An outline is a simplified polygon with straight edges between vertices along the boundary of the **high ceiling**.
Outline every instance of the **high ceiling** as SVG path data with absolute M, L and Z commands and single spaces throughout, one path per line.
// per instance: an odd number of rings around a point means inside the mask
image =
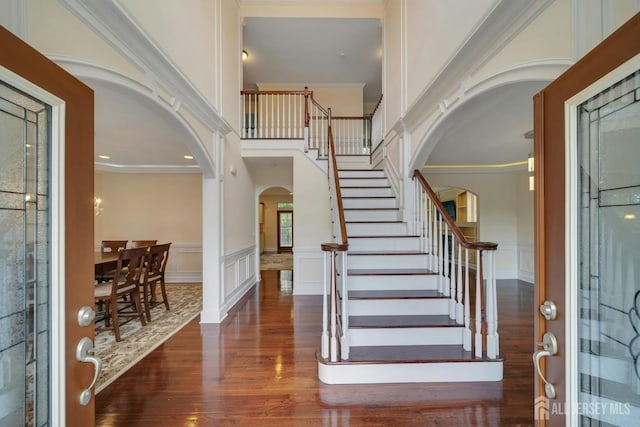
M 375 102 L 381 94 L 382 81 L 381 50 L 382 27 L 378 19 L 264 18 L 245 18 L 243 32 L 243 48 L 250 55 L 243 65 L 244 88 L 254 88 L 257 83 L 313 85 L 318 84 L 364 84 L 364 102 Z M 128 168 L 170 170 L 198 170 L 195 161 L 182 157 L 190 154 L 184 143 L 189 137 L 182 126 L 163 109 L 139 94 L 95 81 L 86 81 L 95 91 L 96 106 L 95 147 L 97 167 Z M 439 128 L 436 145 L 428 160 L 427 164 L 491 164 L 524 161 L 531 150 L 530 141 L 524 139 L 523 134 L 532 129 L 532 95 L 547 84 L 542 82 L 525 82 L 499 88 L 468 101 L 452 112 Z M 111 159 L 100 159 L 98 155 L 109 155 Z
M 245 18 L 243 32 L 243 49 L 250 55 L 243 63 L 244 89 L 255 89 L 257 83 L 300 84 L 300 90 L 306 85 L 321 84 L 364 84 L 364 102 L 376 102 L 382 92 L 382 28 L 381 21 L 376 19 L 272 18 Z

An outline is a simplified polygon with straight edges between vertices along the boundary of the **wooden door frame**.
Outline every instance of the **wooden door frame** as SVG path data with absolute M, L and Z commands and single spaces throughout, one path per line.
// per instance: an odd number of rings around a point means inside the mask
M 64 199 L 59 202 L 63 206 L 65 230 L 62 237 L 64 254 L 64 286 L 63 293 L 66 325 L 63 336 L 64 344 L 65 388 L 51 383 L 51 393 L 65 389 L 65 413 L 61 415 L 67 426 L 94 426 L 94 399 L 86 406 L 79 406 L 78 398 L 83 389 L 88 386 L 93 376 L 93 367 L 75 360 L 75 347 L 83 336 L 94 337 L 93 325 L 81 329 L 77 323 L 77 313 L 83 305 L 93 305 L 93 266 L 92 261 L 94 233 L 93 211 L 94 177 L 93 169 L 94 147 L 94 114 L 93 91 L 87 86 L 0 25 L 0 65 L 12 72 L 64 101 L 65 120 L 64 127 L 65 148 L 64 153 Z M 64 292 L 68 288 L 73 288 L 73 292 Z M 55 424 L 60 420 L 51 420 Z
M 278 210 L 277 213 L 277 249 L 278 253 L 283 252 L 291 252 L 293 249 L 293 210 L 289 209 L 287 210 Z M 292 221 L 292 245 L 290 249 L 286 246 L 284 250 L 282 250 L 280 234 L 280 214 L 283 213 L 291 213 Z
M 565 120 L 559 119 L 565 116 L 565 102 L 599 79 L 640 53 L 640 13 L 636 15 L 543 90 L 534 97 L 534 130 L 535 182 L 535 241 L 536 263 L 536 315 L 534 325 L 535 341 L 540 342 L 544 333 L 551 330 L 556 336 L 560 344 L 559 354 L 542 361 L 542 369 L 549 381 L 557 386 L 557 400 L 564 403 L 567 397 L 565 320 L 566 306 L 565 296 L 567 267 L 565 263 L 566 257 L 566 214 L 565 210 L 566 194 L 565 167 Z M 559 310 L 558 320 L 547 322 L 537 309 L 547 299 L 555 302 Z M 536 375 L 534 397 L 544 396 L 544 384 Z M 547 425 L 542 419 L 539 425 Z M 556 425 L 553 419 L 549 425 Z

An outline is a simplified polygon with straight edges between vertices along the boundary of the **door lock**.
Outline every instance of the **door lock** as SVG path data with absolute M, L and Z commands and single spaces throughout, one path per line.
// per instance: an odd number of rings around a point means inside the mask
M 542 373 L 540 367 L 540 359 L 544 357 L 556 355 L 558 351 L 558 341 L 554 334 L 550 332 L 546 332 L 543 337 L 543 341 L 537 344 L 543 348 L 537 351 L 533 354 L 533 360 L 536 371 L 545 384 L 545 393 L 548 398 L 554 399 L 556 396 L 556 391 L 554 385 L 547 380 Z
M 557 316 L 557 308 L 556 304 L 552 301 L 548 300 L 546 300 L 540 307 L 539 309 L 541 314 L 545 317 L 546 320 L 555 320 Z
M 84 337 L 79 342 L 76 349 L 76 360 L 87 363 L 92 363 L 94 366 L 94 376 L 90 385 L 81 392 L 79 399 L 81 405 L 85 406 L 90 402 L 92 394 L 92 390 L 98 378 L 102 368 L 102 360 L 95 356 L 95 352 L 92 341 L 89 337 Z

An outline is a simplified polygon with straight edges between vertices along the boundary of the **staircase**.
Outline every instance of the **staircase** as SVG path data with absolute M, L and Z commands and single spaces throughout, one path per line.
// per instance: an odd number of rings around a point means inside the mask
M 329 384 L 500 381 L 503 374 L 503 361 L 500 357 L 489 359 L 484 352 L 481 357 L 463 348 L 464 327 L 452 314 L 452 299 L 446 293 L 445 278 L 426 267 L 434 264 L 433 255 L 421 250 L 420 237 L 409 233 L 409 225 L 403 222 L 397 199 L 384 172 L 380 170 L 342 170 L 338 172 L 349 245 L 346 259 L 347 295 L 338 294 L 340 299 L 346 298 L 347 322 L 342 322 L 347 331 L 341 331 L 349 345 L 348 356 L 334 362 L 318 356 L 319 380 Z

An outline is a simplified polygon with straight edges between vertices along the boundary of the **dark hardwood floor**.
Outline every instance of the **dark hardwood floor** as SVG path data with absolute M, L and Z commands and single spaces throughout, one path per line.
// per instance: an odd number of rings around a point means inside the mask
M 96 399 L 96 426 L 437 426 L 474 426 L 533 425 L 533 371 L 531 357 L 533 346 L 533 286 L 517 281 L 498 281 L 500 350 L 506 356 L 504 381 L 491 383 L 357 385 L 328 386 L 318 381 L 315 354 L 319 346 L 321 322 L 320 311 L 321 298 L 317 296 L 293 296 L 286 282 L 279 286 L 278 271 L 263 271 L 261 285 L 220 325 L 200 325 L 197 318 L 99 394 Z

